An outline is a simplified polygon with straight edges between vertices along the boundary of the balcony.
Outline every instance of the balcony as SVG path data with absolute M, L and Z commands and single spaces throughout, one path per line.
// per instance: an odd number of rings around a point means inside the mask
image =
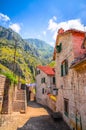
M 86 64 L 86 53 L 77 58 L 73 61 L 72 62 L 70 66 L 70 69 L 78 67 L 81 65 Z

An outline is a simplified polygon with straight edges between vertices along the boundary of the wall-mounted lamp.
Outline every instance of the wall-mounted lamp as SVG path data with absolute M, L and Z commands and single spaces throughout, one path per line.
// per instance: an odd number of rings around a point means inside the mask
M 58 90 L 61 89 L 63 89 L 63 85 L 61 85 L 61 88 L 54 88 L 53 91 L 53 95 L 57 95 L 58 94 Z
M 58 88 L 54 88 L 52 92 L 55 97 L 58 93 Z

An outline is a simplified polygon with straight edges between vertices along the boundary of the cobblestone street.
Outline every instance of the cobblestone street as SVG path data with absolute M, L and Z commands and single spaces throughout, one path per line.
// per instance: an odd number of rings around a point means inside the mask
M 53 120 L 49 114 L 49 111 L 44 108 L 40 105 L 34 102 L 29 102 L 28 105 L 27 112 L 26 114 L 14 113 L 11 115 L 6 115 L 5 117 L 3 116 L 4 121 L 3 122 L 0 128 L 0 130 L 70 130 L 67 125 L 66 125 L 64 121 L 58 121 L 60 122 L 55 121 L 57 122 L 53 121 Z

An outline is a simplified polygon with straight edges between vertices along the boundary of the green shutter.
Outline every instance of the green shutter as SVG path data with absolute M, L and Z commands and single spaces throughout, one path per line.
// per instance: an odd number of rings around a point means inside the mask
M 61 76 L 63 76 L 63 64 L 61 64 Z
M 43 83 L 43 77 L 41 80 L 41 83 Z
M 65 73 L 67 76 L 68 72 L 68 60 L 65 60 Z
M 56 48 L 57 52 L 60 53 L 62 49 L 62 43 L 59 44 L 61 45 L 57 45 Z
M 62 43 L 60 43 L 59 48 L 60 53 L 62 49 Z
M 45 84 L 45 78 L 43 79 L 44 81 Z
M 59 46 L 57 44 L 56 49 L 59 54 Z
M 45 83 L 45 78 L 42 78 L 41 81 L 41 83 Z

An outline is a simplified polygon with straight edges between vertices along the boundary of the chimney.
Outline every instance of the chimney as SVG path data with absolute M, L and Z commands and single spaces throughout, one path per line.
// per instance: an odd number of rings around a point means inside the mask
M 58 34 L 60 34 L 64 33 L 64 29 L 62 28 L 61 27 L 58 31 Z

